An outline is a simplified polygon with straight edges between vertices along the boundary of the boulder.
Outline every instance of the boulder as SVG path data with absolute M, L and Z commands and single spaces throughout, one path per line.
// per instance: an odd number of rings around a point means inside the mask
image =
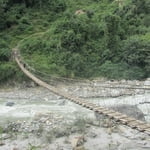
M 87 13 L 85 11 L 80 9 L 81 10 L 76 10 L 75 15 L 81 15 Z
M 6 106 L 12 107 L 11 106 L 15 105 L 15 103 L 13 102 L 8 102 L 7 101 Z
M 66 104 L 66 100 L 63 100 L 59 102 L 58 105 L 61 106 L 65 105 Z
M 138 120 L 145 121 L 144 115 L 142 111 L 135 105 L 131 105 L 123 104 L 124 105 L 119 105 L 110 107 L 110 108 L 123 114 L 125 114 L 130 117 L 132 117 Z
M 130 117 L 132 117 L 138 120 L 145 121 L 145 118 L 143 113 L 136 105 L 132 105 L 122 104 L 123 105 L 119 105 L 108 107 L 111 109 L 117 112 L 119 112 L 126 115 Z M 108 126 L 108 122 L 110 123 L 110 119 L 108 120 L 108 118 L 102 114 L 100 114 L 96 112 L 95 111 L 95 116 L 97 121 L 101 121 L 98 123 L 101 123 L 102 127 L 103 126 L 105 122 Z

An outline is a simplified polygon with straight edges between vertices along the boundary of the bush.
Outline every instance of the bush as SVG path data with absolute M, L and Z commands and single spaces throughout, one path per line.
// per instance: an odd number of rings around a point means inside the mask
M 0 7 L 0 31 L 6 28 L 7 27 L 6 20 L 6 16 L 4 12 L 3 8 Z
M 0 43 L 0 61 L 9 61 L 11 54 L 11 52 L 10 48 L 9 48 L 7 43 L 3 40 L 1 40 Z
M 114 79 L 119 79 L 124 76 L 124 71 L 126 67 L 125 65 L 120 63 L 121 64 L 117 64 L 110 62 L 112 61 L 106 61 L 104 64 L 99 67 L 98 72 L 99 70 L 99 75 L 109 78 Z
M 64 0 L 29 0 L 31 1 L 25 0 L 25 3 L 27 7 L 32 7 L 43 8 L 41 9 L 45 8 L 48 9 L 49 7 L 50 11 L 53 11 L 57 13 L 60 12 L 64 11 L 66 8 L 66 4 Z
M 61 45 L 65 50 L 73 52 L 77 52 L 80 51 L 80 47 L 82 46 L 83 42 L 84 42 L 81 34 L 80 33 L 76 34 L 75 33 L 73 30 L 69 30 L 67 31 L 62 35 L 61 40 Z
M 128 64 L 132 66 L 138 66 L 143 68 L 150 65 L 148 59 L 149 61 L 149 53 L 150 47 L 150 43 L 146 41 L 144 41 L 140 38 L 136 36 L 132 37 L 126 40 L 122 43 L 122 49 L 121 53 L 123 61 L 124 61 Z
M 103 65 L 99 67 L 98 72 L 99 70 L 99 76 L 101 76 L 111 79 L 130 79 L 128 80 L 138 79 L 138 80 L 142 79 L 146 77 L 145 71 L 141 68 L 137 66 L 133 66 L 127 65 L 128 64 L 121 62 L 123 63 L 113 63 L 109 61 L 106 61 Z
M 113 52 L 111 53 L 116 53 L 119 47 L 120 40 L 120 36 L 119 38 L 121 30 L 120 25 L 121 21 L 119 20 L 121 20 L 119 16 L 115 15 L 109 15 L 111 14 L 107 15 L 104 18 L 104 19 L 106 26 L 105 36 L 107 41 L 107 48 L 111 50 Z
M 73 125 L 73 126 L 77 127 L 78 131 L 78 132 L 83 133 L 85 133 L 86 129 L 86 123 L 87 123 L 85 119 L 79 117 L 78 119 L 77 117 L 77 121 L 76 119 Z
M 10 78 L 12 78 L 16 73 L 16 68 L 13 64 L 9 63 L 1 63 L 0 61 L 0 82 L 3 82 L 9 79 Z

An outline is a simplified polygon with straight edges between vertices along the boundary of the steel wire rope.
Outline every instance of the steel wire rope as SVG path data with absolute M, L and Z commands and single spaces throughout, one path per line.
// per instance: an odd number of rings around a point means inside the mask
M 54 79 L 60 79 L 67 80 L 70 81 L 68 80 L 73 81 L 85 81 L 83 80 L 79 80 L 71 78 L 58 77 L 50 75 L 46 73 L 44 73 L 35 69 L 29 65 L 22 59 L 23 63 L 25 63 L 27 68 L 33 72 L 37 74 L 40 74 L 47 77 Z M 122 88 L 137 89 L 145 89 L 150 90 L 150 88 L 149 87 L 147 88 L 141 86 L 150 86 L 150 85 L 138 85 L 128 84 L 124 84 L 125 86 L 124 87 L 120 86 L 117 86 L 117 87 L 113 85 L 110 86 L 108 83 L 104 83 L 106 84 L 102 84 L 106 86 L 98 85 L 94 85 L 94 87 L 102 87 L 107 88 L 106 85 L 108 85 L 110 89 L 111 88 Z M 127 87 L 127 86 L 131 86 L 132 87 Z M 92 84 L 91 86 L 93 86 Z
M 150 88 L 138 87 L 129 87 L 117 86 L 113 86 L 107 85 L 109 86 L 105 85 L 106 86 L 103 85 L 99 86 L 101 85 L 97 86 L 97 88 L 101 87 L 100 88 L 115 89 L 134 89 L 132 90 L 140 89 L 146 91 L 146 90 L 150 90 Z M 42 77 L 37 73 L 33 72 L 33 74 L 34 74 L 39 78 L 47 82 L 47 83 L 56 82 L 56 81 L 53 80 L 53 79 Z M 61 80 L 59 81 L 57 80 L 57 82 L 58 82 L 66 82 Z
M 70 78 L 58 77 L 50 75 L 46 73 L 44 73 L 35 69 L 26 63 L 22 57 L 21 56 L 21 60 L 23 63 L 24 64 L 27 66 L 25 67 L 29 69 L 27 70 L 33 71 L 31 72 L 37 75 L 41 78 L 47 82 L 52 82 L 49 80 L 52 80 L 57 79 L 57 80 L 65 82 L 66 80 L 69 81 L 77 81 L 75 82 L 79 81 L 78 82 L 82 81 L 82 82 L 85 80 L 79 80 Z M 93 87 L 98 87 L 96 88 L 100 87 L 105 88 L 110 88 L 110 89 L 112 88 L 117 89 L 115 88 L 128 89 L 137 89 L 150 90 L 149 86 L 148 88 L 146 87 L 138 87 L 141 86 L 146 86 L 144 85 L 139 85 L 127 84 L 123 84 L 126 86 L 122 87 L 124 86 L 119 86 L 113 85 L 109 86 L 111 85 L 107 83 L 104 84 L 103 82 L 103 85 L 90 85 Z M 44 77 L 39 76 L 41 75 Z M 145 85 L 148 86 L 150 85 Z
M 104 85 L 92 86 L 92 87 L 96 88 L 94 87 L 98 88 L 101 87 L 102 88 L 117 89 L 137 89 L 146 90 L 150 90 L 150 88 L 144 87 L 139 87 L 134 85 L 122 86 L 117 86 L 115 85 L 111 86 L 108 84 L 102 84 Z M 37 76 L 43 79 L 48 82 L 50 81 L 51 83 L 50 79 L 51 80 L 57 79 L 57 81 L 60 80 L 58 81 L 65 82 L 66 80 L 66 78 L 56 77 L 48 76 L 46 77 L 42 76 L 44 77 L 39 76 L 42 74 L 43 75 L 41 72 L 37 72 L 33 70 L 31 71 L 35 73 L 33 74 L 39 75 Z M 78 81 L 73 79 L 72 80 L 68 79 L 67 79 L 67 81 Z
M 56 77 L 42 72 L 35 69 L 26 63 L 22 57 L 21 60 L 26 66 L 26 68 L 27 68 L 39 77 L 43 79 L 48 82 L 49 82 L 50 78 L 51 80 L 53 79 L 57 79 L 57 80 L 65 82 L 66 80 L 69 81 L 77 81 L 75 82 L 79 81 L 77 82 L 82 81 L 83 83 L 83 80 L 72 79 L 68 78 L 70 79 L 62 77 Z M 127 86 L 122 87 L 124 86 L 118 86 L 114 85 L 116 86 L 112 85 L 111 86 L 107 83 L 106 85 L 106 83 L 102 85 L 97 85 L 95 86 L 91 85 L 94 87 L 110 88 L 114 88 L 129 89 L 137 89 L 150 90 L 150 88 L 140 87 L 138 86 L 141 86 L 141 85 L 136 85 L 130 84 L 131 85 L 127 84 L 123 84 Z M 41 75 L 44 77 L 39 76 Z M 144 86 L 146 85 L 143 85 L 142 86 Z

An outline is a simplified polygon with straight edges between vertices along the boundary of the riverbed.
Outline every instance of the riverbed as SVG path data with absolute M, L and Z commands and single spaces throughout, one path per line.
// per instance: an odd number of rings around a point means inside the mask
M 66 119 L 72 119 L 76 118 L 76 115 L 79 115 L 77 112 L 80 112 L 80 115 L 88 118 L 89 117 L 90 118 L 94 117 L 93 112 L 86 109 L 58 96 L 51 93 L 49 91 L 39 87 L 38 88 L 20 89 L 16 89 L 8 90 L 1 92 L 0 93 L 0 123 L 5 122 L 12 120 L 16 120 L 31 119 L 36 115 L 40 113 L 46 113 L 51 112 L 63 115 Z M 91 98 L 87 98 L 85 99 L 89 101 L 105 107 L 115 106 L 125 104 L 131 105 L 135 105 L 142 111 L 147 122 L 150 122 L 150 93 L 148 92 L 144 92 L 146 93 L 140 94 L 123 96 L 110 98 L 110 97 Z M 12 106 L 6 106 L 8 102 L 12 102 L 15 104 Z
M 10 138 L 3 140 L 3 146 L 0 146 L 0 150 L 8 150 L 16 148 L 18 150 L 24 150 L 31 149 L 31 145 L 38 147 L 40 144 L 39 150 L 62 150 L 72 150 L 73 146 L 71 143 L 78 137 L 82 137 L 84 134 L 85 140 L 82 144 L 83 148 L 89 150 L 98 150 L 102 149 L 111 150 L 126 150 L 124 149 L 133 150 L 143 150 L 150 149 L 150 139 L 147 135 L 131 129 L 125 126 L 119 125 L 114 125 L 114 124 L 110 126 L 105 123 L 104 126 L 98 126 L 95 115 L 92 111 L 88 110 L 61 97 L 54 94 L 43 88 L 39 87 L 32 88 L 16 88 L 0 89 L 0 126 L 10 127 L 11 126 L 14 131 L 11 131 L 14 136 Z M 150 122 L 150 94 L 148 90 L 144 91 L 136 93 L 138 92 L 133 93 L 133 90 L 129 95 L 128 93 L 124 95 L 120 96 L 109 96 L 111 95 L 105 96 L 100 95 L 95 97 L 86 97 L 85 92 L 83 97 L 88 101 L 101 105 L 105 107 L 111 107 L 120 105 L 125 104 L 136 106 L 139 110 L 143 112 L 144 116 L 146 122 Z M 66 134 L 59 133 L 60 138 L 59 136 L 51 141 L 52 136 L 50 138 L 48 132 L 57 128 L 57 133 L 60 130 Z M 43 128 L 40 137 L 36 137 L 41 129 L 41 124 Z M 14 104 L 11 107 L 6 105 L 10 102 Z M 81 132 L 76 128 L 81 128 L 81 127 L 85 129 Z M 74 90 L 72 86 L 71 91 L 77 91 L 77 86 Z M 9 134 L 3 135 L 4 137 L 10 136 L 10 132 Z M 87 94 L 92 95 L 92 92 Z M 15 128 L 19 125 L 22 125 L 17 128 Z M 37 131 L 35 128 L 38 126 Z M 69 132 L 69 135 L 65 132 Z M 100 144 L 102 141 L 103 145 Z M 68 88 L 66 91 L 70 89 Z

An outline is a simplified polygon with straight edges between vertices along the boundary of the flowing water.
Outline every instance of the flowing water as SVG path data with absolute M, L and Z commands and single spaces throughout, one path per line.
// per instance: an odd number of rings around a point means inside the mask
M 58 100 L 43 101 L 42 99 L 32 100 L 20 99 L 22 100 L 17 99 L 13 99 L 14 104 L 15 102 L 14 106 L 6 106 L 6 102 L 11 100 L 7 99 L 1 99 L 0 97 L 0 123 L 4 123 L 15 120 L 24 120 L 31 119 L 37 115 L 40 114 L 55 113 L 64 117 L 65 119 L 72 120 L 76 119 L 76 117 L 80 117 L 81 116 L 87 118 L 93 118 L 94 116 L 93 112 L 84 108 L 73 103 L 62 99 L 60 100 L 56 99 Z M 66 104 L 61 104 L 64 103 Z M 80 116 L 79 114 L 80 111 Z
M 16 92 L 5 92 L 1 94 L 0 95 L 0 123 L 5 123 L 14 120 L 20 120 L 31 119 L 35 116 L 42 113 L 42 114 L 47 113 L 56 113 L 64 117 L 64 118 L 72 120 L 73 119 L 80 116 L 87 118 L 91 118 L 95 117 L 93 112 L 71 102 L 67 100 L 63 99 L 59 99 L 55 97 L 50 99 L 49 95 L 45 96 L 45 94 L 40 93 L 40 95 L 38 95 L 31 90 L 29 93 L 30 97 L 28 99 L 28 90 L 25 95 L 24 92 L 20 91 L 18 92 L 19 94 L 14 93 Z M 87 99 L 87 100 L 102 106 L 113 106 L 122 104 L 137 105 L 138 108 L 144 113 L 146 121 L 150 123 L 150 101 L 149 96 L 150 98 L 150 93 L 146 93 L 142 94 L 129 96 L 125 96 L 113 98 L 93 98 Z M 7 102 L 14 102 L 14 105 L 10 107 L 11 106 L 6 106 Z M 36 95 L 34 98 L 34 94 Z M 8 96 L 3 96 L 6 95 Z

